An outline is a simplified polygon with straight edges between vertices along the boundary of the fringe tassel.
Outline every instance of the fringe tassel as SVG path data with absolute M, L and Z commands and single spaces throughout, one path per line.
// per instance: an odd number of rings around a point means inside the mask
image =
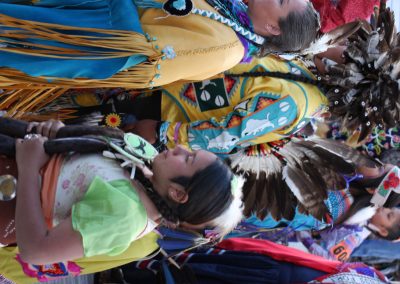
M 8 116 L 22 119 L 28 117 L 37 117 L 36 113 L 43 107 L 66 92 L 69 88 L 111 88 L 142 89 L 153 87 L 151 81 L 156 73 L 156 65 L 161 59 L 162 54 L 154 49 L 151 43 L 147 42 L 145 36 L 139 33 L 117 30 L 110 30 L 87 28 L 81 28 L 52 24 L 22 20 L 0 14 L 0 25 L 9 28 L 4 30 L 0 38 L 0 43 L 9 52 L 34 56 L 68 59 L 105 59 L 131 56 L 133 54 L 141 54 L 148 57 L 147 61 L 120 72 L 109 78 L 100 80 L 96 79 L 76 78 L 72 79 L 40 76 L 32 77 L 18 70 L 10 68 L 0 68 L 0 88 L 6 91 L 0 95 L 0 110 L 6 110 Z M 30 42 L 31 39 L 57 42 L 74 46 L 68 48 Z M 94 47 L 93 51 L 80 50 L 79 47 Z M 59 114 L 67 119 L 71 115 L 67 112 Z M 94 35 L 78 35 L 83 32 Z M 68 30 L 68 34 L 61 33 Z
M 151 81 L 156 73 L 156 67 L 157 63 L 161 58 L 161 53 L 160 55 L 147 59 L 150 61 L 139 64 L 120 72 L 109 78 L 100 80 L 98 79 L 74 78 L 75 79 L 66 78 L 46 77 L 42 76 L 34 77 L 28 75 L 18 70 L 9 68 L 0 68 L 0 88 L 12 90 L 27 89 L 35 89 L 39 93 L 43 92 L 46 89 L 51 89 L 56 87 L 63 88 L 115 88 L 138 89 L 152 88 Z
M 0 17 L 0 26 L 8 27 L 1 33 L 0 43 L 4 45 L 8 52 L 53 58 L 96 59 L 126 57 L 135 54 L 142 54 L 149 57 L 154 56 L 154 51 L 151 44 L 147 41 L 144 35 L 139 33 L 120 30 L 110 30 L 90 28 L 82 28 L 53 24 L 23 20 L 15 18 L 2 14 Z M 74 46 L 75 48 L 58 47 L 51 45 L 31 43 L 32 39 L 37 40 L 44 40 L 62 43 Z M 92 47 L 97 48 L 94 50 L 79 50 L 79 47 Z M 82 32 L 89 32 L 94 35 L 78 35 Z M 60 32 L 61 31 L 68 31 L 68 34 Z
M 29 120 L 40 118 L 41 115 L 33 114 L 39 112 L 41 108 L 50 103 L 65 93 L 69 89 L 65 88 L 53 88 L 49 89 L 45 89 L 41 90 L 33 89 L 21 89 L 12 91 L 6 89 L 0 96 L 0 110 L 5 110 L 6 112 L 5 116 L 12 117 L 20 119 Z M 71 111 L 67 110 L 65 110 L 55 113 L 58 117 L 54 117 L 54 115 L 48 116 L 45 118 L 38 120 L 45 120 L 51 118 L 63 119 L 67 119 Z
M 78 117 L 74 115 L 65 114 L 64 112 L 52 112 L 54 113 L 46 114 L 29 114 L 31 113 L 22 114 L 18 119 L 30 122 L 31 121 L 39 122 L 46 121 L 47 121 L 51 119 L 63 121 L 70 119 L 73 119 Z
M 0 68 L 0 88 L 5 91 L 0 97 L 0 110 L 8 111 L 6 116 L 22 119 L 28 116 L 29 112 L 31 117 L 33 112 L 38 112 L 43 107 L 62 95 L 70 88 L 113 88 L 142 89 L 152 87 L 150 81 L 155 73 L 155 67 L 157 60 L 153 62 L 139 64 L 131 68 L 116 74 L 110 78 L 101 80 L 89 79 L 68 79 L 58 78 L 32 77 L 18 70 L 7 68 Z M 57 119 L 67 119 L 71 117 L 64 113 L 64 115 L 60 115 Z M 52 116 L 49 118 L 56 118 Z

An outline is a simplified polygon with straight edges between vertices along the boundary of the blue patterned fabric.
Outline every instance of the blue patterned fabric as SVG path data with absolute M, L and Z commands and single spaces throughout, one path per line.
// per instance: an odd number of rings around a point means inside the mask
M 248 224 L 250 224 L 260 228 L 272 229 L 273 228 L 289 226 L 296 231 L 309 230 L 321 230 L 325 228 L 331 224 L 329 224 L 317 219 L 310 215 L 300 214 L 297 209 L 293 220 L 289 220 L 283 219 L 276 221 L 271 215 L 267 215 L 264 220 L 260 220 L 254 215 L 244 221 Z M 330 222 L 334 223 L 340 216 L 346 212 L 352 203 L 353 199 L 350 194 L 348 190 L 344 189 L 345 190 L 340 190 L 328 191 L 328 198 L 325 203 L 331 213 L 332 221 Z
M 36 3 L 30 5 L 22 4 L 20 0 L 8 0 L 0 2 L 0 13 L 17 19 L 72 26 L 71 32 L 58 30 L 62 34 L 95 35 L 99 37 L 105 37 L 109 35 L 77 31 L 72 28 L 93 28 L 109 30 L 121 30 L 135 32 L 143 34 L 135 4 L 132 0 L 52 0 L 32 1 Z M 7 52 L 7 46 L 0 48 L 0 66 L 14 68 L 33 76 L 43 76 L 67 78 L 75 78 L 79 77 L 97 79 L 107 78 L 120 71 L 146 61 L 146 56 L 136 54 L 129 57 L 102 59 L 78 59 L 68 59 L 52 58 Z M 74 46 L 50 40 L 27 39 L 32 43 L 37 43 L 68 48 L 78 51 L 110 51 L 100 46 L 91 47 Z M 14 47 L 26 48 L 16 41 Z M 2 26 L 0 30 L 10 30 L 10 28 Z
M 210 5 L 217 9 L 217 11 L 225 17 L 231 20 L 239 26 L 253 34 L 254 32 L 254 28 L 250 18 L 248 15 L 248 8 L 244 1 L 240 0 L 206 0 Z M 252 41 L 250 36 L 246 37 L 240 33 L 237 34 L 245 48 L 245 55 L 242 61 L 247 63 L 251 61 L 252 56 L 253 56 L 259 51 L 259 47 Z
M 296 209 L 296 213 L 292 221 L 284 219 L 284 218 L 278 221 L 275 220 L 271 215 L 267 215 L 265 219 L 263 220 L 258 219 L 255 215 L 253 215 L 245 220 L 245 222 L 253 225 L 260 228 L 270 229 L 289 226 L 292 228 L 296 228 L 296 231 L 308 230 L 317 229 L 317 230 L 325 228 L 328 225 L 318 220 L 310 215 L 301 214 Z
M 354 200 L 354 199 L 351 194 L 349 189 L 344 189 L 342 190 L 333 190 L 328 192 L 328 198 L 325 202 L 326 206 L 327 206 L 331 216 L 333 220 L 333 223 L 340 218 L 343 214 L 347 212 Z
M 273 95 L 265 93 L 261 93 L 253 98 L 245 110 L 236 109 L 227 116 L 221 121 L 214 119 L 194 122 L 188 130 L 189 144 L 192 149 L 205 149 L 217 154 L 225 154 L 229 153 L 235 148 L 240 149 L 255 144 L 255 140 L 267 134 L 290 125 L 296 118 L 298 114 L 296 103 L 292 97 L 287 97 L 273 102 L 269 104 L 263 105 L 263 100 L 273 100 Z M 206 123 L 208 127 L 202 127 Z

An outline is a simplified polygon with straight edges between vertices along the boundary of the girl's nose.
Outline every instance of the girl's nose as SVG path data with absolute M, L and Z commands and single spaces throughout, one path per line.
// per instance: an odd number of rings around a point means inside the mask
M 183 147 L 179 145 L 177 145 L 173 150 L 173 154 L 176 155 L 186 154 L 190 152 L 189 151 Z
M 382 213 L 382 214 L 386 213 L 387 210 L 391 210 L 389 208 L 381 207 L 379 209 L 378 207 L 377 213 Z

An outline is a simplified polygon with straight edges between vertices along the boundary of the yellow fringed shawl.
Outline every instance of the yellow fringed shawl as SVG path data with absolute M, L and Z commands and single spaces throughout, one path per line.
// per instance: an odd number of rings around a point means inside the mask
M 141 54 L 147 56 L 148 60 L 116 74 L 110 78 L 101 80 L 80 78 L 71 79 L 50 77 L 32 77 L 18 70 L 10 68 L 0 68 L 0 88 L 5 91 L 0 97 L 0 109 L 7 110 L 7 115 L 18 118 L 27 116 L 27 112 L 34 112 L 63 94 L 70 88 L 124 87 L 129 88 L 149 88 L 149 83 L 155 73 L 157 63 L 161 57 L 161 53 L 155 50 L 142 34 L 118 30 L 110 30 L 87 28 L 81 28 L 23 20 L 18 19 L 5 15 L 0 15 L 0 24 L 16 30 L 5 31 L 0 39 L 0 44 L 6 44 L 13 43 L 17 39 L 19 44 L 29 48 L 22 48 L 7 46 L 8 52 L 53 58 L 66 58 L 82 59 L 82 65 L 86 59 L 101 59 L 127 57 L 133 54 Z M 107 48 L 112 51 L 82 51 L 49 45 L 35 44 L 23 39 L 31 39 L 52 40 L 62 43 L 78 46 L 90 46 Z M 85 31 L 109 36 L 101 37 L 82 35 L 66 35 L 56 30 L 73 31 Z
M 15 92 L 4 95 L 0 94 L 0 110 L 7 110 L 7 115 L 19 117 L 24 119 L 61 95 L 70 88 L 113 88 L 140 89 L 165 85 L 177 81 L 185 81 L 204 80 L 228 69 L 239 63 L 244 54 L 244 49 L 235 32 L 228 26 L 198 15 L 190 15 L 186 17 L 167 17 L 164 11 L 160 9 L 143 9 L 140 15 L 140 20 L 143 30 L 150 35 L 146 37 L 140 34 L 126 31 L 71 27 L 67 26 L 21 20 L 6 16 L 0 15 L 0 24 L 19 30 L 11 34 L 7 33 L 5 38 L 11 42 L 17 39 L 19 43 L 24 44 L 24 38 L 44 40 L 54 40 L 65 44 L 86 47 L 106 47 L 107 51 L 101 49 L 91 52 L 73 50 L 64 47 L 44 46 L 26 42 L 26 46 L 33 46 L 35 50 L 12 47 L 12 52 L 54 58 L 71 59 L 82 59 L 82 64 L 85 64 L 85 59 L 95 59 L 125 57 L 134 54 L 142 54 L 147 57 L 146 61 L 118 73 L 107 79 L 99 79 L 78 78 L 70 79 L 39 76 L 35 77 L 30 76 L 18 70 L 9 68 L 0 68 L 0 89 Z M 164 60 L 163 49 L 171 46 L 175 55 L 170 59 Z M 193 0 L 196 7 L 203 9 L 212 9 L 207 3 L 201 0 Z M 101 33 L 101 37 L 82 35 L 82 32 Z M 68 117 L 69 113 L 60 113 L 60 119 Z M 67 37 L 57 31 L 68 31 Z M 6 42 L 0 40 L 0 44 Z

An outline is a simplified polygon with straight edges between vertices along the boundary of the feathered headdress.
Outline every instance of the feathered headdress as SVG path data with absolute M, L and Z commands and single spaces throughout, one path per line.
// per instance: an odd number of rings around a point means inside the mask
M 322 36 L 306 50 L 301 54 L 317 54 L 337 45 L 347 38 L 347 47 L 344 53 L 346 63 L 337 63 L 329 59 L 324 60 L 327 72 L 325 76 L 317 75 L 318 80 L 313 80 L 292 74 L 279 74 L 275 72 L 250 72 L 239 74 L 231 74 L 231 76 L 250 76 L 254 77 L 263 76 L 283 78 L 313 84 L 326 89 L 325 93 L 329 101 L 329 109 L 335 119 L 341 122 L 342 127 L 352 132 L 359 130 L 358 142 L 365 139 L 376 125 L 391 128 L 397 126 L 400 120 L 400 99 L 399 95 L 400 65 L 400 36 L 396 32 L 393 12 L 386 8 L 385 1 L 381 1 L 381 11 L 375 25 L 360 21 L 344 25 Z M 310 66 L 310 61 L 306 61 Z
M 232 231 L 243 218 L 243 204 L 242 200 L 243 192 L 243 187 L 245 183 L 245 179 L 241 176 L 234 175 L 231 182 L 232 202 L 225 211 L 211 222 L 213 227 L 215 228 L 215 232 L 218 236 L 222 237 Z
M 342 126 L 348 130 L 353 131 L 360 129 L 358 141 L 362 141 L 372 131 L 373 127 L 378 125 L 390 128 L 395 127 L 400 122 L 400 103 L 399 90 L 400 68 L 400 38 L 396 31 L 393 11 L 385 8 L 385 4 L 382 0 L 381 12 L 378 18 L 376 29 L 364 21 L 361 28 L 348 39 L 348 47 L 344 52 L 346 63 L 338 64 L 332 61 L 326 62 L 328 75 L 321 79 L 332 87 L 326 94 L 330 102 L 330 112 L 342 122 Z
M 246 181 L 243 190 L 244 212 L 245 216 L 249 216 L 254 212 L 260 220 L 270 213 L 275 220 L 283 218 L 290 220 L 294 218 L 296 207 L 302 213 L 310 214 L 320 220 L 329 219 L 329 212 L 324 202 L 327 197 L 327 190 L 346 188 L 346 176 L 356 175 L 356 166 L 378 167 L 378 163 L 371 159 L 360 154 L 355 150 L 341 143 L 327 139 L 317 138 L 304 139 L 294 138 L 272 143 L 255 145 L 229 156 L 230 163 L 233 171 L 246 177 Z

